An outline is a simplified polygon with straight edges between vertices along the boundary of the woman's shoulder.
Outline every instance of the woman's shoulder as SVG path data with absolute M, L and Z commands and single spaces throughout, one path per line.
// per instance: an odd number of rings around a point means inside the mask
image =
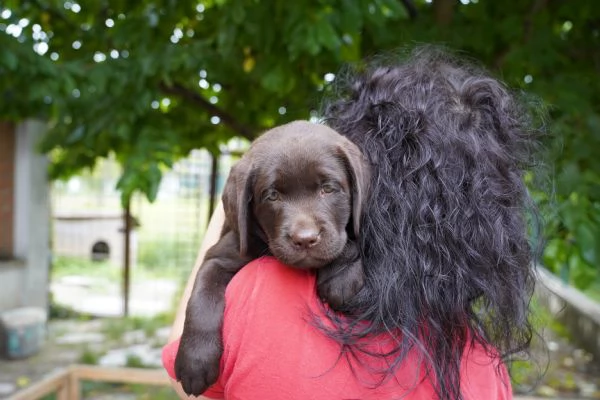
M 233 299 L 241 296 L 245 298 L 255 298 L 259 293 L 263 301 L 267 301 L 273 296 L 288 296 L 291 294 L 305 296 L 309 295 L 314 292 L 315 277 L 313 272 L 288 266 L 272 256 L 263 256 L 252 261 L 246 265 L 236 274 L 228 285 L 226 291 L 226 299 Z

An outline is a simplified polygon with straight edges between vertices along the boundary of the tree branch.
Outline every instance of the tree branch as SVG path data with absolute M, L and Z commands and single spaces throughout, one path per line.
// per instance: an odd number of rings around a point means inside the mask
M 251 141 L 255 138 L 255 130 L 242 124 L 231 115 L 207 101 L 205 98 L 198 93 L 178 84 L 174 84 L 170 87 L 162 81 L 159 85 L 160 90 L 166 94 L 176 95 L 197 105 L 211 114 L 219 117 L 221 121 L 239 135 Z

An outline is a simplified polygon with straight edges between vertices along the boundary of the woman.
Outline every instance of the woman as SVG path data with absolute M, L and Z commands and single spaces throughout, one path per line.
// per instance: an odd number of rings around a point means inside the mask
M 528 318 L 533 282 L 525 212 L 531 206 L 522 177 L 536 136 L 524 108 L 503 84 L 483 71 L 437 48 L 420 48 L 404 61 L 370 67 L 350 78 L 325 109 L 325 122 L 356 143 L 370 161 L 374 175 L 370 202 L 366 210 L 360 238 L 366 277 L 365 286 L 352 300 L 342 316 L 331 312 L 315 296 L 313 275 L 289 269 L 270 258 L 260 258 L 242 269 L 228 287 L 223 335 L 225 349 L 219 381 L 204 396 L 229 399 L 398 399 L 511 399 L 511 388 L 504 361 L 528 349 L 532 333 Z M 176 339 L 181 331 L 185 296 L 171 338 Z M 168 371 L 176 344 L 165 347 L 165 364 Z M 218 230 L 219 213 L 211 225 L 213 236 Z

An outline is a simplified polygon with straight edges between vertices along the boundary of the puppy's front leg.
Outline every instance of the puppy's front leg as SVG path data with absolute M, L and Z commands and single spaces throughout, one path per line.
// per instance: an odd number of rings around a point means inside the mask
M 186 310 L 186 317 L 180 343 L 175 362 L 175 373 L 185 392 L 196 396 L 202 393 L 217 380 L 219 373 L 220 359 L 223 351 L 221 334 L 224 310 L 224 297 L 226 286 L 238 270 L 250 260 L 239 255 L 239 241 L 233 231 L 224 233 L 217 243 L 208 251 L 202 266 L 199 270 Z
M 350 298 L 357 294 L 364 284 L 364 273 L 363 266 L 358 247 L 356 243 L 352 241 L 348 241 L 342 253 L 330 264 L 322 268 L 317 271 L 317 291 L 320 298 L 329 304 L 331 308 L 337 311 L 343 311 Z

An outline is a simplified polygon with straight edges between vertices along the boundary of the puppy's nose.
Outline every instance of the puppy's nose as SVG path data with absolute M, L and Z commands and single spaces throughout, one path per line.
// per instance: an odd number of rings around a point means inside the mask
M 300 228 L 292 232 L 290 236 L 292 241 L 296 247 L 307 249 L 312 247 L 318 243 L 320 239 L 319 230 L 312 228 Z

